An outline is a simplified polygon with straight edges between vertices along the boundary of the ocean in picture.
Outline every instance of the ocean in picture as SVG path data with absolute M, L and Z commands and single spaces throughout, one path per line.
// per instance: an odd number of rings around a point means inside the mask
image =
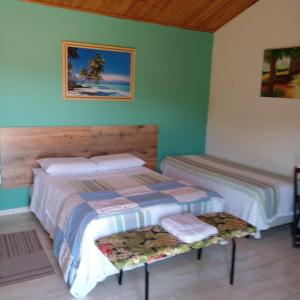
M 109 83 L 102 82 L 98 84 L 96 83 L 82 82 L 84 83 L 80 83 L 80 87 L 76 87 L 72 90 L 67 92 L 71 96 L 100 96 L 121 97 L 128 97 L 130 94 L 130 84 L 125 82 L 124 83 L 112 82 L 107 82 Z
M 67 45 L 66 51 L 67 67 L 65 71 L 67 74 L 67 83 L 66 96 L 69 98 L 96 98 L 111 99 L 115 98 L 128 99 L 132 99 L 132 92 L 133 86 L 132 77 L 132 60 L 134 59 L 132 50 L 121 49 L 114 47 L 107 49 L 103 46 L 85 47 L 85 44 Z

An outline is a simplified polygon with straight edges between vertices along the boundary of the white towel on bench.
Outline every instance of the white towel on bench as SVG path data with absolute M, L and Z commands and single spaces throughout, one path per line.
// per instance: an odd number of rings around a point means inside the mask
M 167 217 L 161 219 L 161 226 L 167 231 L 176 237 L 183 242 L 187 243 L 191 243 L 202 240 L 210 236 L 218 233 L 218 229 L 215 227 L 203 221 L 189 213 L 185 214 L 179 215 L 174 215 Z

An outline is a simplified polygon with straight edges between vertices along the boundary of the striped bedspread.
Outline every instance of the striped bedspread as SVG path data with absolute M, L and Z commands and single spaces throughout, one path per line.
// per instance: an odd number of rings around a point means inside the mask
M 162 164 L 162 170 L 166 164 L 201 178 L 221 184 L 240 191 L 251 196 L 254 200 L 258 202 L 262 215 L 264 215 L 266 219 L 271 219 L 278 213 L 278 209 L 282 197 L 280 187 L 283 185 L 291 186 L 293 180 L 289 177 L 280 175 L 250 167 L 240 164 L 217 158 L 209 155 L 189 155 L 185 156 L 181 156 L 167 157 Z
M 69 185 L 73 187 L 78 193 L 81 192 L 105 191 L 109 191 L 119 189 L 120 183 L 120 177 L 116 176 L 111 176 L 104 179 L 98 179 L 76 180 L 70 180 Z M 137 186 L 160 183 L 172 180 L 170 178 L 157 172 L 151 173 L 142 173 L 129 175 L 126 177 L 126 181 L 125 186 L 129 185 L 133 186 Z
M 141 218 L 145 219 L 145 213 L 141 210 L 147 208 L 151 215 L 151 207 L 165 207 L 162 209 L 167 209 L 168 205 L 182 206 L 182 211 L 195 213 L 194 209 L 197 209 L 197 204 L 207 201 L 214 197 L 221 198 L 217 193 L 200 189 L 187 182 L 170 180 L 166 177 L 162 176 L 160 181 L 158 177 L 155 178 L 148 174 L 140 174 L 134 175 L 136 180 L 144 183 L 144 185 L 120 190 L 112 190 L 112 186 L 103 180 L 89 180 L 72 182 L 84 190 L 69 198 L 64 203 L 59 218 L 54 239 L 54 249 L 55 255 L 59 258 L 65 278 L 72 285 L 80 257 L 80 247 L 84 231 L 90 222 L 98 218 L 117 217 L 122 216 L 125 220 L 126 227 L 125 230 L 147 226 L 146 221 L 140 221 Z M 65 261 L 61 261 L 62 256 Z

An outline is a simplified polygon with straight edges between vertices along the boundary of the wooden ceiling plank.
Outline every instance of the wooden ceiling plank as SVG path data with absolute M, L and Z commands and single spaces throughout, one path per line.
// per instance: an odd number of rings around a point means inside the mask
M 187 24 L 190 20 L 202 13 L 204 11 L 211 1 L 207 0 L 203 0 L 199 1 L 189 0 L 190 1 L 185 1 L 185 5 L 184 6 L 183 5 L 181 10 L 179 10 L 177 14 L 174 14 L 173 18 L 170 19 L 170 21 L 179 24 L 183 25 Z
M 149 11 L 148 14 L 149 18 L 152 18 L 153 22 L 155 22 L 155 20 L 161 11 L 165 10 L 170 5 L 171 1 L 167 0 L 162 0 L 157 2 L 159 2 L 159 5 L 155 4 L 157 5 L 157 8 L 151 12 L 151 15 Z M 158 1 L 157 0 L 153 0 L 154 3 Z
M 182 6 L 183 6 L 185 2 L 180 0 L 172 0 L 174 1 L 169 1 L 168 5 L 164 8 L 166 9 L 160 11 L 157 15 L 155 20 L 158 22 L 167 22 L 174 17 L 174 15 L 178 14 L 178 12 L 182 10 Z
M 242 1 L 237 3 L 235 0 L 231 0 L 231 2 L 224 6 L 215 14 L 210 18 L 206 19 L 206 24 L 209 24 L 208 29 L 209 30 L 215 31 L 231 20 L 236 16 L 243 12 L 246 9 L 256 2 L 255 0 L 251 0 L 246 2 L 242 2 Z
M 159 1 L 155 0 L 146 0 L 148 1 L 142 0 L 136 0 L 131 7 L 129 7 L 125 14 L 126 16 L 134 18 L 135 17 L 141 18 L 145 20 L 149 20 L 150 21 L 154 19 L 155 17 L 160 11 L 165 9 L 165 6 L 169 4 L 171 2 L 168 0 L 163 0 Z
M 203 14 L 203 13 L 207 8 L 210 5 L 211 1 L 209 0 L 203 0 L 201 1 L 197 1 L 198 5 L 195 5 L 191 8 L 187 10 L 185 10 L 185 16 L 182 16 L 181 21 L 181 23 L 185 26 L 187 26 L 193 19 L 197 18 Z M 195 27 L 197 27 L 196 25 Z
M 224 6 L 231 2 L 231 0 L 214 0 L 211 4 L 204 9 L 202 13 L 190 20 L 191 21 L 186 24 L 188 26 L 194 26 L 198 27 L 201 24 L 205 24 L 206 20 L 210 18 L 222 9 L 223 7 Z
M 110 13 L 117 14 L 121 16 L 125 14 L 126 14 L 127 11 L 132 5 L 135 1 L 136 0 L 103 0 L 101 1 L 93 0 L 94 2 L 94 10 L 100 13 Z
M 230 20 L 255 3 L 260 0 L 184 0 L 186 1 L 178 0 L 22 0 L 22 1 L 69 9 L 73 9 L 81 11 L 100 14 L 108 16 L 147 22 L 170 26 L 174 26 L 194 30 L 214 32 Z

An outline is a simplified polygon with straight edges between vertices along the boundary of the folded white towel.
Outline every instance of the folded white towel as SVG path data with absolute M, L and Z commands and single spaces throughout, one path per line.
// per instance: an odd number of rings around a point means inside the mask
M 196 228 L 198 228 L 201 223 L 199 219 L 193 215 L 189 213 L 185 214 L 182 214 L 174 215 L 167 217 L 165 217 L 162 221 L 162 222 L 170 224 L 170 226 L 172 226 L 177 229 L 182 230 L 188 230 Z
M 188 214 L 174 215 L 161 219 L 160 223 L 163 228 L 170 233 L 175 236 L 183 242 L 187 243 L 191 243 L 202 240 L 210 236 L 218 233 L 217 228 L 203 221 L 189 213 Z

